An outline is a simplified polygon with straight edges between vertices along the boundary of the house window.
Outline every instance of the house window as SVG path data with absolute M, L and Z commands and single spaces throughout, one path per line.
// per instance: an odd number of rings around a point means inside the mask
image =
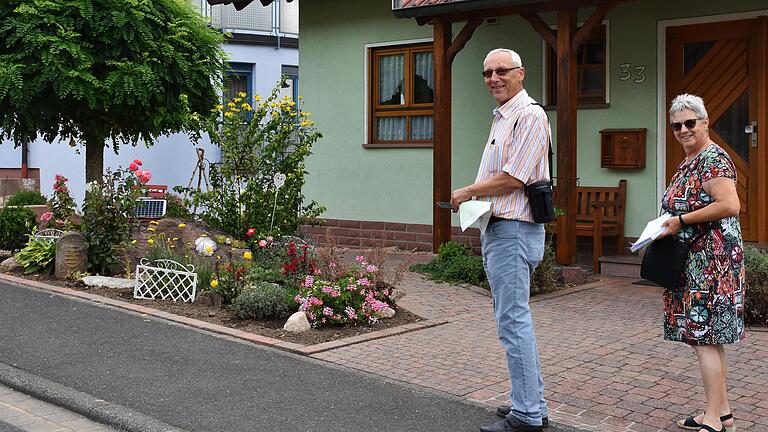
M 606 24 L 594 27 L 588 40 L 578 49 L 576 62 L 577 84 L 577 103 L 579 107 L 600 106 L 607 104 L 606 93 L 606 57 L 607 53 L 606 36 Z M 547 105 L 553 106 L 557 104 L 557 59 L 555 49 L 547 45 L 546 67 L 547 75 Z
M 423 44 L 376 48 L 370 50 L 369 98 L 370 102 L 369 144 L 399 146 L 431 146 L 433 141 L 434 79 L 433 46 L 429 44 Z
M 250 100 L 252 96 L 252 72 L 253 68 L 251 64 L 243 63 L 230 63 L 224 78 L 224 86 L 223 97 L 224 101 L 229 101 L 238 96 L 238 93 L 243 92 L 247 94 L 246 100 Z
M 284 80 L 281 82 L 280 97 L 287 96 L 296 103 L 298 100 L 298 82 L 299 78 L 297 66 L 289 66 L 283 65 L 281 70 Z

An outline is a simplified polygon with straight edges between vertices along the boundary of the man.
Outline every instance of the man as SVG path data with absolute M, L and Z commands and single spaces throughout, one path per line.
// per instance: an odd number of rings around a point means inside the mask
M 541 431 L 548 414 L 543 382 L 529 305 L 530 277 L 543 258 L 544 242 L 544 226 L 534 222 L 524 188 L 526 184 L 549 179 L 548 153 L 550 130 L 546 114 L 527 93 L 523 87 L 525 72 L 519 54 L 507 49 L 495 49 L 488 53 L 484 62 L 483 76 L 490 93 L 498 103 L 475 183 L 453 192 L 451 201 L 455 212 L 461 203 L 474 198 L 492 202 L 492 217 L 481 239 L 484 266 L 492 291 L 495 318 L 500 342 L 505 349 L 512 386 L 511 393 L 512 407 L 500 406 L 498 412 L 506 418 L 492 425 L 481 426 L 480 430 L 486 432 L 516 432 Z

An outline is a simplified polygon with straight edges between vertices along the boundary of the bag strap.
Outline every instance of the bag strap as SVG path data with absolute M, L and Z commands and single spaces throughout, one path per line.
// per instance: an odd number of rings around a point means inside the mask
M 548 129 L 548 158 L 549 166 L 548 164 L 550 178 L 549 179 L 550 185 L 553 185 L 553 178 L 554 180 L 553 171 L 553 155 L 551 135 L 551 131 Z M 513 126 L 513 133 L 514 133 L 519 122 L 519 119 L 525 107 L 524 107 L 519 110 L 520 112 L 517 117 Z M 527 106 L 535 105 L 540 107 L 544 112 L 547 117 L 547 121 L 549 122 L 548 116 L 542 105 L 534 101 Z

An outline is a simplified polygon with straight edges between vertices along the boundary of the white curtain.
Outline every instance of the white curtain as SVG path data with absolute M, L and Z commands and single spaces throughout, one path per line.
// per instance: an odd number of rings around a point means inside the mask
M 422 77 L 427 83 L 430 89 L 434 89 L 434 77 L 433 54 L 432 52 L 420 52 L 415 54 L 415 74 Z
M 433 140 L 433 116 L 412 116 L 411 119 L 411 140 Z
M 406 117 L 379 117 L 377 120 L 377 139 L 381 141 L 405 141 Z
M 379 104 L 391 99 L 395 96 L 399 94 L 399 104 L 405 104 L 403 87 L 404 75 L 404 57 L 401 53 L 397 55 L 385 56 L 379 57 Z

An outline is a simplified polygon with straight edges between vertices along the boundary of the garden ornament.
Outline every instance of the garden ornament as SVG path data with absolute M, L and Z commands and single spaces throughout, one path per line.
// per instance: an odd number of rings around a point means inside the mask
M 209 237 L 200 237 L 195 240 L 195 248 L 198 254 L 202 256 L 212 256 L 217 249 L 217 244 L 214 240 Z
M 273 183 L 275 187 L 275 196 L 271 221 L 270 228 L 270 232 L 272 232 L 274 221 L 274 217 L 276 209 L 276 205 L 278 194 L 280 189 L 284 186 L 286 178 L 287 178 L 285 174 L 281 173 L 276 173 L 273 177 Z

